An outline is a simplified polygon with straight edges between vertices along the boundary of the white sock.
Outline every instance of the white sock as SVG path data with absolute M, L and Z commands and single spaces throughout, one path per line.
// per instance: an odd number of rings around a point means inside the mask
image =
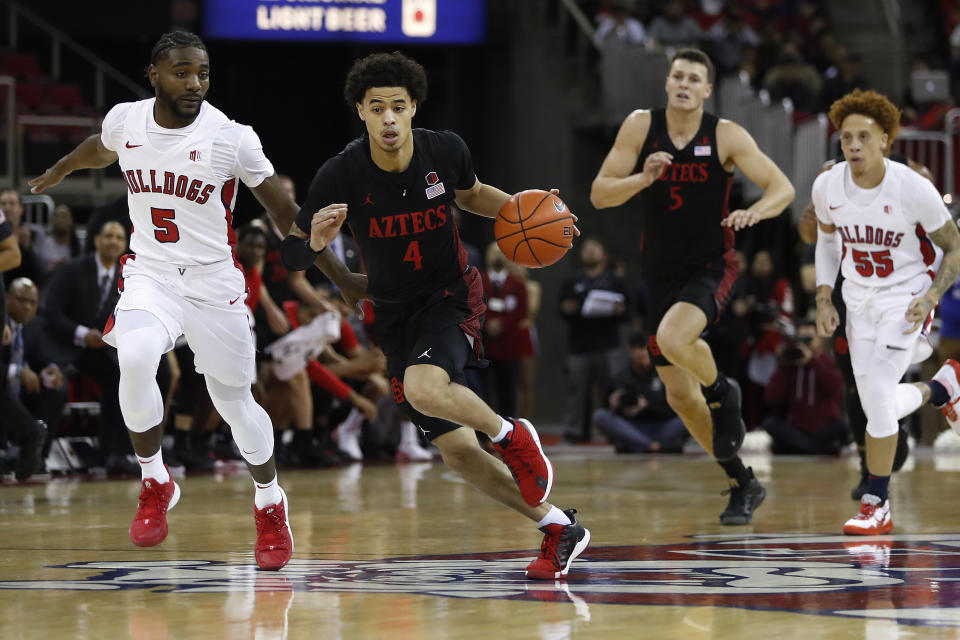
M 401 441 L 400 439 L 401 446 L 410 445 L 415 445 L 419 446 L 419 439 L 417 436 L 417 426 L 413 423 L 409 421 L 402 421 L 400 425 Z
M 555 506 L 551 506 L 551 508 L 544 518 L 537 523 L 537 527 L 541 528 L 549 524 L 553 524 L 568 525 L 572 523 L 569 517 L 561 510 Z
M 348 431 L 360 431 L 364 418 L 363 414 L 358 409 L 354 408 L 339 426 L 339 428 Z
M 257 509 L 262 509 L 268 505 L 277 504 L 282 501 L 282 496 L 276 474 L 273 479 L 268 483 L 264 484 L 254 481 L 255 487 L 255 505 Z
M 507 420 L 500 416 L 502 427 L 500 431 L 496 436 L 491 439 L 493 443 L 498 443 L 511 433 L 514 427 L 513 423 Z
M 162 458 L 162 453 L 159 449 L 154 455 L 146 458 L 136 456 L 141 467 L 142 475 L 142 479 L 145 480 L 149 478 L 158 480 L 162 485 L 170 480 L 170 476 L 165 467 Z

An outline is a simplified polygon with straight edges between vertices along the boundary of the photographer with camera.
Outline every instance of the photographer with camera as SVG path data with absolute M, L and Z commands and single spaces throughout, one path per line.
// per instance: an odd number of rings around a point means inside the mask
M 797 326 L 795 336 L 784 335 L 777 366 L 765 390 L 766 401 L 774 412 L 762 422 L 762 426 L 773 438 L 772 452 L 782 454 L 838 454 L 851 435 L 850 428 L 843 416 L 844 378 L 832 356 L 824 352 L 823 339 L 817 335 L 815 321 L 803 320 Z
M 618 453 L 680 453 L 689 435 L 682 421 L 669 406 L 666 397 L 666 388 L 656 373 L 648 348 L 648 335 L 641 331 L 636 331 L 629 337 L 629 365 L 615 376 L 608 398 L 608 408 L 595 410 L 592 421 L 601 430 Z

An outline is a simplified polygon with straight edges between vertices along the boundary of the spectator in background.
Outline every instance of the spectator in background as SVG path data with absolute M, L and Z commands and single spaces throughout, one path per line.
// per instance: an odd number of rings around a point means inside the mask
M 705 37 L 711 41 L 712 58 L 716 65 L 719 76 L 734 73 L 740 69 L 746 50 L 756 48 L 760 43 L 760 36 L 743 20 L 742 10 L 737 4 L 728 4 L 724 9 L 721 20 L 717 22 L 705 33 Z
M 542 289 L 540 283 L 529 278 L 528 269 L 515 263 L 508 261 L 507 267 L 510 271 L 524 282 L 527 296 L 527 314 L 520 324 L 521 336 L 517 348 L 517 355 L 520 359 L 520 368 L 517 389 L 517 415 L 534 415 L 535 409 L 535 381 L 539 347 L 536 323 L 536 318 L 539 312 L 542 298 Z
M 658 44 L 667 47 L 675 47 L 696 46 L 703 35 L 697 22 L 684 14 L 684 5 L 682 0 L 668 0 L 663 7 L 663 14 L 654 18 L 651 23 L 646 35 Z
M 594 385 L 602 392 L 608 388 L 612 373 L 620 369 L 623 358 L 620 347 L 620 326 L 627 317 L 627 291 L 625 282 L 608 270 L 608 261 L 604 246 L 597 238 L 587 238 L 580 243 L 583 271 L 564 282 L 559 293 L 559 313 L 568 324 L 568 350 L 566 366 L 568 380 L 567 409 L 565 438 L 575 442 L 585 442 L 591 439 L 591 399 Z
M 766 401 L 773 413 L 763 420 L 762 426 L 773 438 L 772 451 L 776 454 L 837 454 L 851 438 L 850 426 L 843 418 L 844 378 L 832 356 L 824 352 L 823 339 L 817 335 L 815 323 L 806 319 L 798 326 L 795 337 L 788 338 L 780 353 L 778 365 L 765 390 Z
M 759 250 L 754 256 L 747 288 L 747 304 L 752 311 L 751 322 L 751 333 L 755 341 L 750 367 L 750 379 L 764 387 L 776 366 L 776 356 L 784 334 L 791 335 L 793 331 L 792 321 L 794 310 L 793 290 L 788 279 L 777 274 L 773 257 L 768 250 Z
M 796 111 L 813 112 L 817 107 L 821 89 L 821 79 L 815 68 L 804 61 L 801 56 L 796 44 L 788 41 L 781 45 L 776 65 L 767 71 L 763 79 L 763 88 L 769 92 L 772 100 L 779 100 L 790 97 Z
M 93 210 L 86 224 L 88 232 L 84 245 L 82 253 L 87 254 L 96 252 L 94 230 L 99 230 L 109 221 L 118 222 L 124 229 L 128 239 L 132 232 L 132 223 L 129 213 L 127 197 L 127 193 L 112 201 Z
M 597 15 L 597 28 L 594 34 L 595 45 L 602 50 L 610 43 L 637 45 L 644 43 L 646 34 L 642 23 L 630 14 L 627 0 L 618 0 L 613 2 L 610 12 Z
M 507 259 L 495 241 L 489 245 L 486 252 L 486 269 L 481 273 L 487 308 L 484 317 L 483 338 L 484 354 L 489 363 L 486 390 L 486 401 L 501 415 L 516 416 L 516 399 L 521 355 L 520 350 L 524 336 L 521 325 L 527 316 L 527 290 L 523 281 L 507 269 Z M 496 402 L 491 402 L 491 395 L 495 395 Z
M 51 441 L 57 435 L 62 416 L 62 410 L 67 400 L 67 389 L 62 372 L 49 353 L 49 346 L 39 321 L 35 321 L 39 299 L 38 289 L 32 281 L 23 278 L 12 281 L 7 294 L 7 323 L 11 336 L 9 354 L 7 360 L 7 389 L 13 397 L 18 398 L 34 417 L 46 423 L 48 432 L 41 462 L 49 451 Z M 42 472 L 42 462 L 37 467 L 37 472 Z
M 120 410 L 118 393 L 120 370 L 116 351 L 103 342 L 102 332 L 119 298 L 119 258 L 127 250 L 127 237 L 123 226 L 110 220 L 95 235 L 95 253 L 82 256 L 63 265 L 57 270 L 48 286 L 43 313 L 46 328 L 50 335 L 56 360 L 64 369 L 68 365 L 77 371 L 91 377 L 100 387 L 100 411 L 98 437 L 102 462 L 108 473 L 140 474 L 139 466 L 126 459 L 132 450 Z
M 828 111 L 833 102 L 856 89 L 866 89 L 870 87 L 863 73 L 862 57 L 858 54 L 847 52 L 839 61 L 835 67 L 830 67 L 825 74 L 820 97 L 820 111 Z
M 593 421 L 619 453 L 641 453 L 648 452 L 679 453 L 688 437 L 688 433 L 682 421 L 668 405 L 665 387 L 655 371 L 647 346 L 648 336 L 642 332 L 634 332 L 629 339 L 629 365 L 615 375 L 609 392 L 607 408 L 597 410 L 593 415 Z
M 80 242 L 75 230 L 74 218 L 70 207 L 64 204 L 60 204 L 55 207 L 50 223 L 50 228 L 37 234 L 34 240 L 34 247 L 40 270 L 44 279 L 49 278 L 53 271 L 63 263 L 80 254 Z
M 18 245 L 21 258 L 19 265 L 3 273 L 5 286 L 17 278 L 26 277 L 35 282 L 40 281 L 41 270 L 38 266 L 37 258 L 33 247 L 34 233 L 30 227 L 22 224 L 24 210 L 19 192 L 16 189 L 0 189 L 0 209 L 11 226 Z
M 0 414 L 3 418 L 0 422 L 0 442 L 8 440 L 19 445 L 19 450 L 15 465 L 15 477 L 20 481 L 26 480 L 37 470 L 42 469 L 42 452 L 47 433 L 46 426 L 33 418 L 7 386 L 8 377 L 3 375 L 0 379 Z M 0 207 L 0 272 L 6 273 L 15 268 L 20 262 L 21 254 L 13 226 L 5 217 L 4 212 Z M 18 347 L 12 343 L 13 335 L 6 322 L 5 287 L 0 287 L 0 324 L 2 328 L 2 342 L 4 357 L 0 360 L 9 369 L 10 353 Z M 5 471 L 2 461 L 0 459 L 0 471 Z

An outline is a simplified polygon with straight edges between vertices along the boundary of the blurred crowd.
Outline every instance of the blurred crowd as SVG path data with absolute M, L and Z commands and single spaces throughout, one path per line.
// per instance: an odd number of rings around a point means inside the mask
M 831 103 L 855 88 L 871 88 L 863 72 L 863 60 L 831 25 L 826 1 L 817 0 L 577 0 L 585 14 L 594 18 L 596 44 L 602 52 L 611 43 L 627 43 L 652 49 L 694 46 L 707 52 L 717 67 L 718 76 L 739 75 L 746 78 L 756 90 L 766 89 L 772 99 L 791 98 L 797 119 L 828 110 Z M 911 71 L 949 70 L 954 88 L 960 87 L 960 2 L 941 0 L 945 37 L 932 40 L 911 58 Z M 916 94 L 911 82 L 902 96 L 897 96 L 904 107 L 904 124 L 930 129 L 943 129 L 943 116 L 954 100 L 935 92 Z

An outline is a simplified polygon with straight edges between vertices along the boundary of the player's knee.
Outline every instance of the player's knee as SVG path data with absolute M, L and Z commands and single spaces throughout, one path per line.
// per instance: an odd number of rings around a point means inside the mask
M 893 436 L 898 435 L 899 431 L 899 423 L 895 420 L 878 420 L 868 419 L 866 430 L 867 434 L 876 439 L 887 438 Z
M 476 455 L 484 453 L 474 439 L 473 443 L 457 441 L 459 442 L 442 444 L 438 445 L 444 462 L 448 466 L 455 471 L 460 472 L 472 466 Z
M 409 373 L 405 375 L 403 387 L 405 399 L 417 411 L 426 415 L 436 415 L 435 408 L 442 400 L 448 382 L 428 373 L 419 372 L 413 374 Z
M 685 348 L 689 346 L 688 340 L 683 336 L 666 328 L 661 325 L 657 332 L 656 338 L 657 344 L 663 356 L 667 359 L 673 361 L 680 352 Z

